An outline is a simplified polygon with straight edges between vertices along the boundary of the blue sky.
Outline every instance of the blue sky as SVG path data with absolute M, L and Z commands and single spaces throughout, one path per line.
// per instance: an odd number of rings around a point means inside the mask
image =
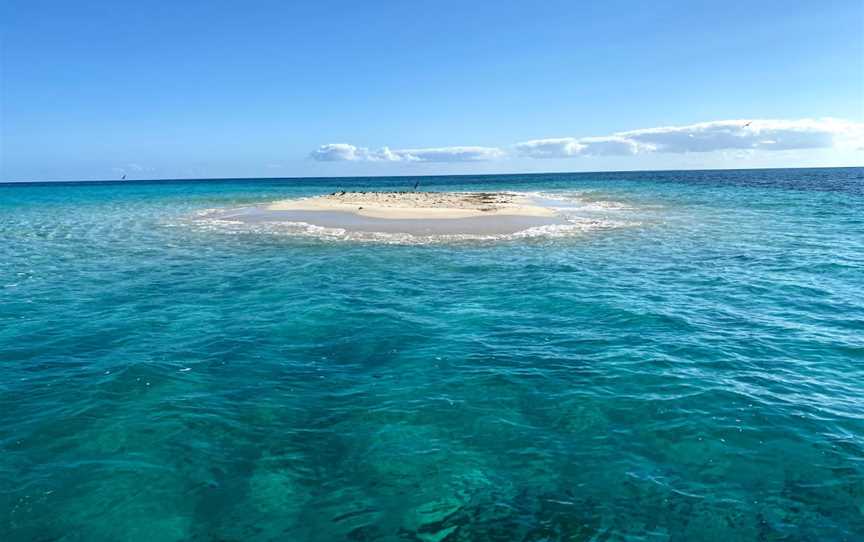
M 541 2 L 163 2 L 56 2 L 7 0 L 2 7 L 2 98 L 0 180 L 142 178 L 370 175 L 864 165 L 864 3 L 860 1 L 606 2 L 545 1 Z

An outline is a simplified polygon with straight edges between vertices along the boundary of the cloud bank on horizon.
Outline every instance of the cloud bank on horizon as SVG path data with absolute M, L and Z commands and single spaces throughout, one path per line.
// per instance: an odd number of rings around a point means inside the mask
M 311 157 L 320 161 L 387 161 L 391 162 L 400 161 L 423 162 L 465 162 L 490 160 L 503 157 L 505 153 L 500 149 L 494 147 L 460 146 L 433 148 L 392 150 L 386 146 L 377 150 L 373 150 L 344 143 L 332 143 L 323 145 L 311 153 Z
M 442 162 L 463 162 L 486 161 L 514 156 L 532 158 L 565 158 L 587 156 L 628 156 L 651 153 L 697 153 L 733 150 L 774 151 L 789 150 L 820 149 L 842 146 L 851 146 L 861 149 L 864 144 L 864 124 L 840 119 L 825 118 L 821 119 L 776 120 L 767 119 L 711 121 L 681 126 L 668 126 L 619 132 L 606 136 L 545 138 L 516 143 L 508 150 L 496 147 L 462 146 L 399 150 L 386 147 L 374 150 L 345 143 L 324 144 L 310 154 L 312 158 L 319 161 Z

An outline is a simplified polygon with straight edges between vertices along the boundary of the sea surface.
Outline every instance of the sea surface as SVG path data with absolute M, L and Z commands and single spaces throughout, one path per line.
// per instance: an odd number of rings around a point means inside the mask
M 369 235 L 303 225 L 250 224 L 208 219 L 212 212 L 340 190 L 387 190 L 412 188 L 417 178 L 305 179 L 3 184 L 0 194 L 0 541 L 21 541 L 579 541 L 864 541 L 864 168 L 564 174 L 421 178 L 420 190 L 512 190 L 558 201 L 569 223 L 505 236 L 421 238 L 395 234 Z

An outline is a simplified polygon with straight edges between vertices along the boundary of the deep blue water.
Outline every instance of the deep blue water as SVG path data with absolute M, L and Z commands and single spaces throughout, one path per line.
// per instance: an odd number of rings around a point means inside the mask
M 864 168 L 841 169 L 531 175 L 423 178 L 424 190 L 507 189 L 567 197 L 573 218 L 591 226 L 562 234 L 424 243 L 395 239 L 365 240 L 202 222 L 201 211 L 345 189 L 403 189 L 415 179 L 329 179 L 0 184 L 0 540 L 7 541 L 465 541 L 484 540 L 823 541 L 864 539 Z

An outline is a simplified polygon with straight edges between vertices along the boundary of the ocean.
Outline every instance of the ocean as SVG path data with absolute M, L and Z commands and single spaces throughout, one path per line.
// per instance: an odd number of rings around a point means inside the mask
M 393 178 L 25 183 L 0 184 L 0 541 L 556 541 L 864 541 L 864 168 L 431 177 L 420 178 L 420 190 L 512 190 L 561 200 L 569 223 L 508 235 L 416 238 L 409 235 L 357 233 L 302 224 L 276 225 L 212 219 L 212 213 L 285 198 L 349 190 L 410 189 L 419 178 Z

